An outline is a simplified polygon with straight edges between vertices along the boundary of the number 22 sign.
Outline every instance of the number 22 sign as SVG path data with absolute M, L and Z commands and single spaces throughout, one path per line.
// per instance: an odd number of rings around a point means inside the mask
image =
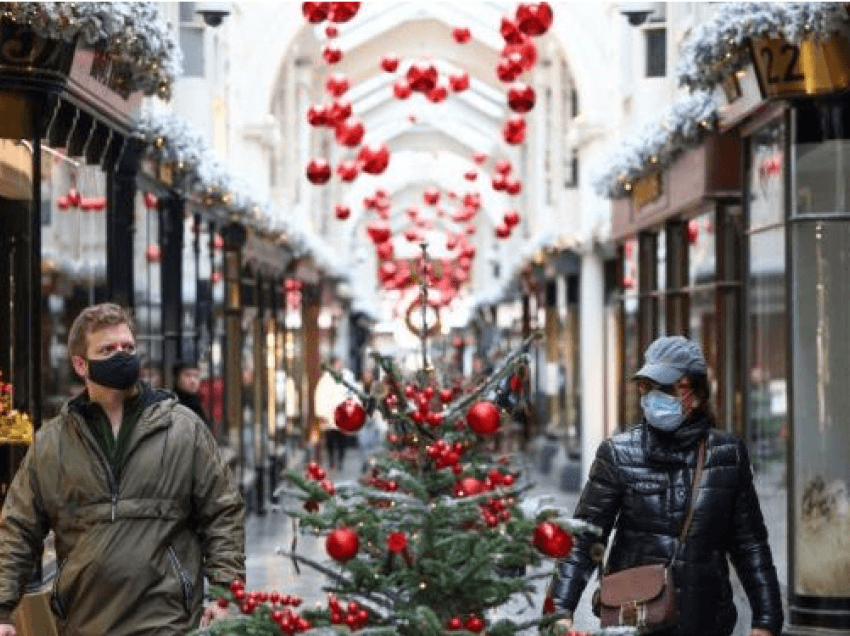
M 805 40 L 798 45 L 779 38 L 752 39 L 753 62 L 758 74 L 764 97 L 766 98 L 834 92 L 846 89 L 850 83 L 850 67 L 848 67 L 848 42 L 838 35 L 820 40 Z

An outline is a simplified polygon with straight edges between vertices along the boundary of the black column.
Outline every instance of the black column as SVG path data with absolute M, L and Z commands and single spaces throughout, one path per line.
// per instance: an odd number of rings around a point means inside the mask
M 163 365 L 164 385 L 168 387 L 173 386 L 172 368 L 175 362 L 182 356 L 182 255 L 184 235 L 184 224 L 183 217 L 184 199 L 174 196 L 168 196 L 159 199 L 159 242 L 162 250 L 161 281 L 161 321 L 163 333 Z
M 134 167 L 135 161 L 120 162 L 115 172 L 107 172 L 106 255 L 107 297 L 110 301 L 130 309 L 134 307 L 134 280 L 133 276 L 135 219 L 136 174 Z
M 243 472 L 245 461 L 245 450 L 243 446 L 242 421 L 242 318 L 243 310 L 241 280 L 241 253 L 246 237 L 245 227 L 232 223 L 222 228 L 221 233 L 224 240 L 224 272 L 225 293 L 224 306 L 225 336 L 224 359 L 224 406 L 225 414 L 223 432 L 233 449 L 238 449 L 239 483 L 243 483 Z

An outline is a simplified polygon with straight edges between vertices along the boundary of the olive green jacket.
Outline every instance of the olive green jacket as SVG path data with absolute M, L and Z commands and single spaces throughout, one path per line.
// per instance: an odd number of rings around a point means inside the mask
M 34 559 L 49 529 L 54 529 L 58 567 L 51 602 L 61 636 L 153 636 L 183 634 L 198 624 L 203 608 L 203 575 L 213 583 L 226 584 L 235 578 L 245 579 L 244 503 L 211 435 L 202 421 L 167 392 L 146 390 L 144 409 L 130 436 L 122 475 L 118 483 L 76 400 L 67 403 L 57 417 L 42 426 L 14 479 L 0 517 L 0 623 L 11 622 L 10 615 L 21 598 L 32 571 Z

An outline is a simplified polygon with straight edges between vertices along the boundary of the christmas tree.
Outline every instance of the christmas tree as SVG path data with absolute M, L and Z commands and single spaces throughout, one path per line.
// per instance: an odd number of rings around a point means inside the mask
M 388 449 L 357 482 L 334 484 L 319 465 L 311 461 L 304 472 L 286 471 L 287 485 L 278 490 L 288 513 L 299 521 L 301 531 L 325 534 L 328 559 L 281 550 L 297 571 L 304 564 L 326 575 L 327 607 L 295 612 L 288 597 L 246 591 L 240 581 L 227 590 L 217 590 L 220 605 L 238 604 L 242 619 L 218 623 L 209 630 L 211 634 L 341 634 L 427 636 L 486 634 L 493 636 L 511 636 L 535 627 L 547 632 L 554 621 L 566 615 L 551 608 L 522 623 L 507 618 L 488 620 L 488 611 L 505 605 L 516 595 L 525 595 L 530 604 L 536 579 L 549 578 L 553 571 L 527 573 L 547 559 L 561 559 L 570 553 L 575 532 L 599 533 L 596 528 L 566 517 L 526 496 L 532 485 L 522 485 L 510 456 L 497 453 L 495 439 L 507 419 L 524 413 L 529 347 L 536 334 L 503 359 L 493 373 L 474 387 L 439 387 L 436 371 L 427 361 L 427 328 L 423 311 L 421 337 L 423 366 L 407 383 L 390 357 L 372 354 L 384 375 L 367 394 L 331 369 L 326 369 L 355 396 L 336 406 L 334 423 L 347 434 L 358 431 L 368 418 L 380 413 L 389 424 Z M 631 629 L 617 628 L 598 633 L 634 633 Z M 427 284 L 422 281 L 422 306 L 427 305 Z

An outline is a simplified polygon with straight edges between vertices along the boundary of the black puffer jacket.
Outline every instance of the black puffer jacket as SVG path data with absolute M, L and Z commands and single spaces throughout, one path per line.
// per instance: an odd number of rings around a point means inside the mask
M 593 542 L 606 541 L 613 527 L 617 530 L 607 563 L 608 573 L 638 565 L 668 562 L 675 549 L 688 508 L 697 456 L 698 440 L 707 435 L 706 456 L 691 528 L 683 549 L 673 567 L 679 618 L 673 633 L 678 636 L 724 636 L 732 633 L 737 619 L 726 558 L 730 556 L 749 599 L 753 615 L 752 626 L 764 628 L 779 636 L 783 621 L 780 591 L 759 503 L 753 484 L 751 467 L 744 443 L 733 435 L 710 427 L 707 419 L 688 421 L 673 434 L 660 434 L 645 423 L 604 441 L 599 448 L 574 516 L 601 527 L 605 537 L 581 536 L 570 556 L 558 564 L 557 573 L 550 591 L 558 608 L 574 611 L 595 566 L 587 550 Z

